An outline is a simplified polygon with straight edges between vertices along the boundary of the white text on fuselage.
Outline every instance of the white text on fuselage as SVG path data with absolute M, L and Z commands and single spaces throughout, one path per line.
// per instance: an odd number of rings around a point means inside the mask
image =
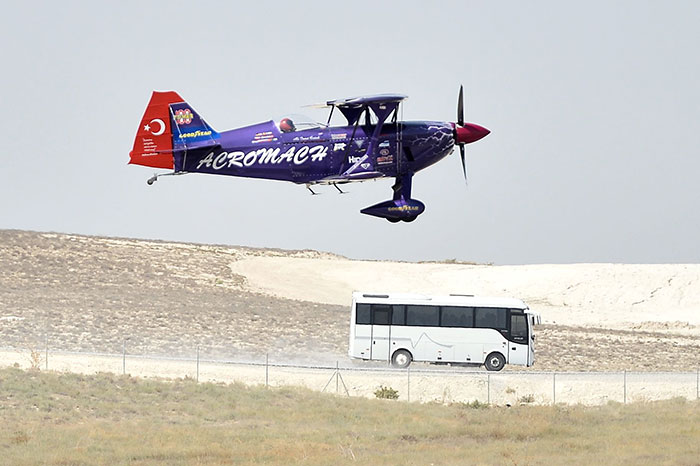
M 280 164 L 284 162 L 291 163 L 295 165 L 302 165 L 309 161 L 315 162 L 323 160 L 327 154 L 328 148 L 323 145 L 319 145 L 311 147 L 304 145 L 289 148 L 286 152 L 282 153 L 281 148 L 263 148 L 250 151 L 246 153 L 242 151 L 224 152 L 215 155 L 214 152 L 210 152 L 207 156 L 200 160 L 196 168 L 199 169 L 203 166 L 217 170 L 227 167 L 249 167 L 255 165 L 271 165 Z

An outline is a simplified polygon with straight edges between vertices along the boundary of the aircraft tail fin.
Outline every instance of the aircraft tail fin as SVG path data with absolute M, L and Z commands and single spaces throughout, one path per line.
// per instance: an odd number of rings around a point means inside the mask
M 164 92 L 154 91 L 141 121 L 130 156 L 129 163 L 142 165 L 157 168 L 174 169 L 173 151 L 213 145 L 218 144 L 219 134 L 208 125 L 196 112 L 191 106 L 174 91 L 168 91 Z

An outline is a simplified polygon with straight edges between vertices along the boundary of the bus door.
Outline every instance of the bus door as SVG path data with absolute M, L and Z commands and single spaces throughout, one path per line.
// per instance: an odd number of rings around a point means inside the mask
M 523 313 L 510 312 L 510 337 L 508 343 L 508 363 L 511 364 L 528 366 L 529 358 L 529 352 L 528 327 L 527 316 Z
M 371 353 L 371 359 L 376 360 L 383 360 L 390 361 L 391 317 L 391 306 L 384 304 L 371 304 L 372 318 L 372 330 Z
M 529 328 L 529 358 L 528 363 L 530 366 L 534 364 L 535 360 L 535 343 L 534 326 L 540 324 L 541 322 L 539 314 L 528 313 L 526 316 L 528 320 Z

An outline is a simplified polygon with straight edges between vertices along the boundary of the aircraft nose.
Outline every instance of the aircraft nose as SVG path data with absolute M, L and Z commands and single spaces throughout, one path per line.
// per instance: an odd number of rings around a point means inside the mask
M 479 125 L 470 123 L 466 123 L 462 126 L 456 124 L 455 127 L 456 136 L 455 138 L 457 143 L 462 144 L 472 143 L 481 139 L 489 134 L 491 131 Z

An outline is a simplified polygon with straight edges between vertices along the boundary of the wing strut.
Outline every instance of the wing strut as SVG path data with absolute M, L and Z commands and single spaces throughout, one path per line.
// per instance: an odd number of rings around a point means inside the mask
M 363 156 L 356 162 L 341 174 L 344 178 L 364 172 L 375 172 L 376 153 L 375 154 L 382 128 L 385 122 L 390 115 L 397 110 L 400 101 L 395 102 L 380 102 L 368 103 L 366 106 L 366 119 L 369 119 L 369 110 L 371 109 L 376 116 L 378 121 L 370 138 L 369 144 Z M 360 119 L 358 117 L 353 132 L 353 140 L 355 132 Z

